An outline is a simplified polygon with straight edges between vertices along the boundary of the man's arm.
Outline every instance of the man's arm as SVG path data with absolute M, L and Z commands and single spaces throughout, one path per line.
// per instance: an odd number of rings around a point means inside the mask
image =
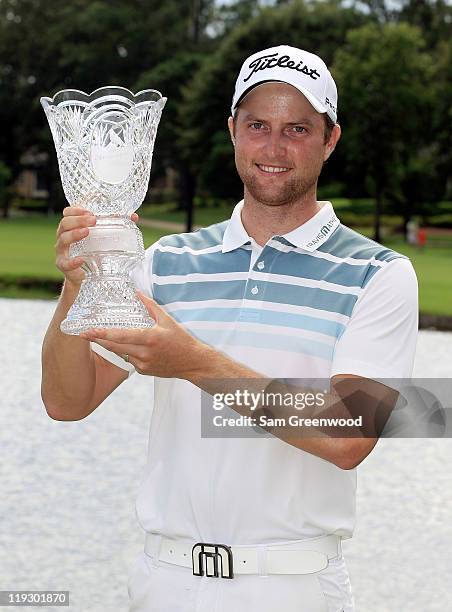
M 71 244 L 87 236 L 89 232 L 89 227 L 95 224 L 96 219 L 88 210 L 76 207 L 66 207 L 63 212 L 63 217 L 57 228 L 56 257 L 56 265 L 65 276 L 63 287 L 56 310 L 45 335 L 42 348 L 42 369 L 41 396 L 48 414 L 52 418 L 58 420 L 79 420 L 89 415 L 128 375 L 126 371 L 105 360 L 90 349 L 90 345 L 77 336 L 63 333 L 60 329 L 60 324 L 64 319 L 77 296 L 85 274 L 82 269 L 83 261 L 81 257 L 69 258 L 69 248 Z M 139 217 L 134 214 L 131 219 L 135 220 Z
M 281 383 L 259 373 L 232 359 L 223 353 L 196 339 L 155 302 L 141 293 L 140 297 L 147 307 L 150 314 L 157 322 L 151 330 L 105 329 L 92 330 L 81 334 L 82 338 L 92 341 L 117 354 L 128 353 L 130 361 L 139 373 L 163 377 L 185 379 L 211 395 L 221 392 L 231 392 L 237 383 L 245 385 L 249 392 L 262 390 L 263 380 L 266 385 Z M 305 435 L 294 436 L 293 428 L 276 428 L 271 433 L 289 444 L 327 460 L 344 469 L 355 467 L 371 450 L 376 441 L 376 437 L 363 437 L 358 431 L 353 438 L 340 438 L 331 434 L 312 436 L 312 429 L 308 428 Z M 348 406 L 338 401 L 337 393 L 331 395 L 327 393 L 327 401 L 335 415 L 350 416 Z M 254 416 L 250 408 L 233 406 L 234 410 L 245 416 Z M 361 387 L 377 383 L 359 378 Z M 282 410 L 278 417 L 287 412 Z
M 286 428 L 271 429 L 271 433 L 290 444 L 333 463 L 343 469 L 351 469 L 357 466 L 372 450 L 398 398 L 397 388 L 379 383 L 380 379 L 402 379 L 411 377 L 417 331 L 417 280 L 411 264 L 405 260 L 398 259 L 390 263 L 371 280 L 355 307 L 351 321 L 336 346 L 331 371 L 331 392 L 325 395 L 327 411 L 322 410 L 320 416 L 343 418 L 363 416 L 363 427 L 350 432 L 347 427 L 346 437 L 338 437 L 339 430 L 319 431 L 324 435 L 313 437 L 313 430 L 301 431 L 294 439 L 294 431 Z M 140 297 L 157 324 L 150 330 L 92 330 L 80 335 L 119 355 L 126 353 L 137 371 L 143 374 L 185 379 L 210 394 L 229 392 L 238 384 L 244 384 L 251 391 L 261 392 L 263 383 L 284 389 L 284 382 L 265 377 L 195 338 L 154 301 L 139 292 Z M 244 416 L 252 416 L 252 411 L 247 407 L 230 406 Z M 297 392 L 313 390 L 297 388 Z
M 347 438 L 337 437 L 339 431 L 332 431 L 324 437 L 304 436 L 302 429 L 294 439 L 291 429 L 273 428 L 271 433 L 297 447 L 327 460 L 344 469 L 353 469 L 372 451 L 398 399 L 397 380 L 410 379 L 414 360 L 418 323 L 418 291 L 416 275 L 410 261 L 398 258 L 385 265 L 371 280 L 355 306 L 350 322 L 336 345 L 331 372 L 331 392 L 325 400 L 329 408 L 320 410 L 318 416 L 345 418 L 362 416 L 363 426 L 355 431 L 347 429 Z M 220 381 L 205 379 L 252 378 L 257 374 L 221 355 L 211 354 L 205 361 L 204 368 L 191 376 L 190 381 L 213 394 Z M 271 390 L 284 390 L 284 384 L 269 381 Z M 276 418 L 284 416 L 284 409 L 272 410 Z M 251 412 L 233 407 L 239 413 L 248 416 Z M 256 390 L 262 389 L 262 376 Z M 390 387 L 376 381 L 387 381 Z M 227 392 L 228 384 L 226 380 L 223 386 Z
M 60 325 L 78 294 L 78 288 L 65 280 L 59 302 L 45 336 L 42 348 L 42 372 L 41 395 L 48 414 L 52 419 L 73 421 L 85 418 L 110 395 L 115 388 L 128 377 L 127 371 L 117 367 L 90 350 L 89 343 L 74 335 L 69 335 L 60 331 Z
M 371 452 L 378 440 L 379 434 L 397 400 L 397 393 L 381 384 L 355 376 L 341 375 L 331 379 L 330 393 L 323 393 L 325 405 L 321 410 L 302 410 L 290 409 L 285 405 L 272 405 L 270 412 L 273 419 L 282 419 L 286 425 L 262 427 L 283 441 L 301 450 L 308 452 L 334 464 L 341 469 L 353 469 Z M 198 359 L 196 369 L 187 373 L 186 378 L 201 389 L 211 395 L 218 393 L 234 393 L 238 386 L 258 396 L 265 387 L 265 393 L 276 394 L 280 393 L 282 397 L 303 393 L 317 393 L 314 389 L 289 385 L 282 381 L 265 377 L 237 362 L 222 353 L 208 347 Z M 349 433 L 348 437 L 338 436 L 338 427 L 331 427 L 326 430 L 321 427 L 296 427 L 289 424 L 289 417 L 330 418 L 355 418 L 360 415 L 364 416 L 363 426 Z M 251 408 L 242 404 L 230 406 L 237 412 L 245 417 L 256 417 L 259 412 L 269 414 L 265 407 Z

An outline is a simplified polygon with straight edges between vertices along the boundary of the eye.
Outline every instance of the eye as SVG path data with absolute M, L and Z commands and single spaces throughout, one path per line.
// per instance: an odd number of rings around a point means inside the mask
M 253 129 L 258 130 L 263 126 L 262 122 L 254 122 L 250 124 L 250 127 Z
M 305 132 L 306 130 L 307 129 L 302 126 L 293 126 L 294 131 L 301 134 Z

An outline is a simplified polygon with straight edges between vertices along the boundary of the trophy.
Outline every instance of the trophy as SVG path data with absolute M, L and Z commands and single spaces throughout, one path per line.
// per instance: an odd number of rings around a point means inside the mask
M 142 302 L 135 294 L 135 288 L 128 273 L 144 258 L 143 235 L 129 216 L 140 207 L 147 191 L 155 138 L 162 111 L 167 99 L 155 90 L 144 90 L 134 94 L 124 87 L 106 86 L 96 90 L 89 95 L 79 90 L 61 90 L 52 98 L 44 97 L 40 100 L 48 120 L 56 149 L 63 190 L 70 205 L 90 210 L 96 217 L 96 225 L 90 227 L 88 237 L 70 245 L 69 257 L 81 256 L 84 260 L 82 267 L 85 273 L 78 295 L 60 328 L 64 333 L 76 335 L 92 327 L 115 328 L 149 328 L 154 324 Z

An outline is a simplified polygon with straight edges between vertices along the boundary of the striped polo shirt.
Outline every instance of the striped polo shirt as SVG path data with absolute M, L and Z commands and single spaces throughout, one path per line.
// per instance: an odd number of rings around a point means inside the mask
M 138 288 L 155 299 L 167 312 L 200 339 L 264 376 L 286 378 L 329 378 L 335 374 L 355 374 L 370 378 L 411 377 L 417 333 L 417 282 L 410 260 L 340 224 L 330 202 L 324 202 L 316 215 L 290 233 L 274 236 L 262 247 L 248 235 L 241 221 L 242 201 L 235 207 L 231 219 L 191 233 L 166 236 L 147 249 L 145 259 L 131 274 Z M 137 497 L 137 517 L 146 531 L 190 539 L 236 544 L 283 541 L 331 533 L 351 538 L 355 519 L 356 470 L 342 470 L 330 462 L 292 446 L 275 437 L 243 438 L 201 438 L 200 389 L 185 380 L 155 378 L 153 411 L 150 430 L 148 462 Z M 134 367 L 93 343 L 93 349 L 133 374 Z

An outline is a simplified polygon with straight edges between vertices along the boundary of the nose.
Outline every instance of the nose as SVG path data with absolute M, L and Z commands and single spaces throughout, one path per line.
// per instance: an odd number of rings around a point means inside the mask
M 268 159 L 274 159 L 280 157 L 283 152 L 284 154 L 286 150 L 286 146 L 284 134 L 276 130 L 271 130 L 268 135 L 265 144 L 265 150 Z

